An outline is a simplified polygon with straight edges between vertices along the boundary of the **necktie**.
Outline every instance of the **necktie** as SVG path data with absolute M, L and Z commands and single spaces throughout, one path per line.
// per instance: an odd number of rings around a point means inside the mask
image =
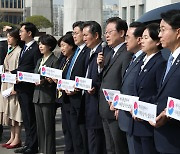
M 78 53 L 80 49 L 79 46 L 76 50 L 74 55 L 69 66 L 66 76 L 66 79 L 70 79 L 70 78 L 72 67 L 74 64 L 77 57 Z
M 21 57 L 22 57 L 26 50 L 27 46 L 28 45 L 24 45 L 24 47 L 21 53 Z
M 111 59 L 113 59 L 115 51 L 112 49 L 111 52 Z
M 172 65 L 172 64 L 174 57 L 173 58 L 172 54 L 170 54 L 167 64 L 166 70 L 163 80 L 164 81 Z
M 136 56 L 134 55 L 133 55 L 131 60 L 129 66 L 135 61 Z

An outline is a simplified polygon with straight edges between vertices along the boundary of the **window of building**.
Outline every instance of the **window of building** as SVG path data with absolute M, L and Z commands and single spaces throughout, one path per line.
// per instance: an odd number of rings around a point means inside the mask
M 144 14 L 144 4 L 140 4 L 142 5 L 139 5 L 139 17 Z
M 134 22 L 135 20 L 135 6 L 130 6 L 130 22 Z
M 18 0 L 18 8 L 21 8 L 21 0 Z
M 14 8 L 17 8 L 17 0 L 14 0 Z
M 5 8 L 9 8 L 9 4 L 8 6 L 9 2 L 9 0 L 5 0 L 5 5 L 6 3 Z
M 123 20 L 127 20 L 127 7 L 122 7 L 122 18 Z
M 4 8 L 4 0 L 2 0 L 1 3 L 1 8 Z
M 13 8 L 13 0 L 8 1 L 10 2 L 10 8 Z

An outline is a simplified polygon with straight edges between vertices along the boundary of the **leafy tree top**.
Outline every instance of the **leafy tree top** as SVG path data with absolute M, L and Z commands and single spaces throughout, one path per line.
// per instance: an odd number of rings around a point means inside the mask
M 48 19 L 43 16 L 39 15 L 34 15 L 26 18 L 26 22 L 30 22 L 34 24 L 35 24 L 38 29 L 38 30 L 42 28 L 49 28 L 53 26 L 53 25 Z

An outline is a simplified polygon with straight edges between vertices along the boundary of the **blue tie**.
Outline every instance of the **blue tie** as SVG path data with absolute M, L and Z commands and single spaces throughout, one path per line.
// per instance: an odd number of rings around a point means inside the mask
M 26 50 L 27 46 L 28 45 L 24 45 L 24 47 L 21 53 L 21 59 Z
M 163 80 L 164 81 L 172 65 L 172 64 L 174 57 L 173 58 L 172 54 L 170 54 L 167 64 L 166 70 Z
M 74 64 L 77 57 L 78 53 L 80 49 L 79 46 L 76 50 L 74 55 L 69 66 L 66 76 L 66 79 L 70 79 L 72 67 Z

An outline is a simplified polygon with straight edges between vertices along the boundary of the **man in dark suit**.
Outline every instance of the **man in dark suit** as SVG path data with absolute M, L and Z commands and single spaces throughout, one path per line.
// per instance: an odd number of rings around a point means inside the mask
M 128 152 L 128 148 L 127 144 L 126 135 L 123 131 L 121 131 L 118 125 L 118 121 L 116 119 L 115 115 L 117 111 L 110 111 L 109 105 L 104 96 L 102 90 L 104 88 L 116 90 L 120 90 L 121 88 L 122 78 L 131 59 L 131 53 L 127 51 L 125 43 L 124 44 L 125 39 L 125 35 L 128 28 L 126 22 L 121 19 L 117 17 L 114 17 L 107 20 L 107 24 L 105 34 L 106 40 L 108 44 L 108 45 L 112 47 L 112 49 L 106 57 L 104 58 L 103 54 L 101 53 L 98 54 L 97 62 L 99 66 L 99 71 L 103 70 L 101 71 L 102 76 L 102 81 L 100 89 L 99 110 L 101 116 L 103 121 L 103 127 L 105 135 L 106 141 L 106 145 L 107 153 L 110 154 L 127 154 Z
M 0 65 L 3 65 L 4 64 L 4 60 L 7 53 L 8 48 L 7 39 L 8 38 L 2 38 L 4 37 L 1 38 L 0 36 Z M 0 127 L 0 142 L 2 138 L 3 129 L 3 127 L 1 124 Z M 1 88 L 1 83 L 0 86 Z
M 172 10 L 161 14 L 162 19 L 160 25 L 160 31 L 159 36 L 163 47 L 166 48 L 170 49 L 171 53 L 169 58 L 168 60 L 167 67 L 162 80 L 161 87 L 160 87 L 157 95 L 154 101 L 156 102 L 157 106 L 157 113 L 156 124 L 151 124 L 156 127 L 154 133 L 154 137 L 156 149 L 162 154 L 169 154 L 171 153 L 176 154 L 174 153 L 179 154 L 180 152 L 180 142 L 178 141 L 180 138 L 180 122 L 174 119 L 171 119 L 167 117 L 165 113 L 165 109 L 167 104 L 168 97 L 172 97 L 178 99 L 180 99 L 179 90 L 180 92 L 180 10 Z
M 95 21 L 88 21 L 84 23 L 83 33 L 84 37 L 84 42 L 86 43 L 87 47 L 91 49 L 90 53 L 87 57 L 87 65 L 86 78 L 88 78 L 92 79 L 92 89 L 87 91 L 86 90 L 84 94 L 85 100 L 85 122 L 88 136 L 88 140 L 89 154 L 104 154 L 106 153 L 105 144 L 105 138 L 102 124 L 102 120 L 99 114 L 99 99 L 98 99 L 100 84 L 100 78 L 98 73 L 98 69 L 97 60 L 98 53 L 102 51 L 102 47 L 101 45 L 102 41 L 101 37 L 102 33 L 101 26 Z M 105 49 L 104 47 L 104 52 L 106 52 Z M 110 48 L 105 48 L 108 49 Z
M 143 58 L 145 54 L 142 52 L 141 47 L 141 40 L 142 34 L 145 28 L 143 24 L 138 22 L 135 22 L 131 23 L 128 30 L 126 34 L 126 44 L 127 50 L 133 53 L 133 56 L 131 61 L 123 77 L 121 89 L 121 93 L 124 94 L 128 95 L 135 96 L 135 91 L 134 93 L 135 87 L 135 81 L 134 79 L 137 73 L 138 69 L 139 61 Z M 118 118 L 119 126 L 122 131 L 126 132 L 127 141 L 128 143 L 129 153 L 131 154 L 135 154 L 134 147 L 133 138 L 132 134 L 130 134 L 128 133 L 129 129 L 129 123 L 131 123 L 133 122 L 132 115 L 128 112 L 121 110 L 119 110 Z
M 69 116 L 67 116 L 67 120 L 69 120 L 71 128 L 72 141 L 75 154 L 85 154 L 88 152 L 87 141 L 87 135 L 85 130 L 84 119 L 84 111 L 81 112 L 81 107 L 82 91 L 77 90 L 77 91 L 72 92 L 66 91 L 67 96 L 65 102 L 66 103 L 70 103 Z M 77 22 L 73 24 L 73 35 L 74 41 L 75 43 L 78 47 L 75 52 L 70 64 L 68 70 L 67 69 L 66 79 L 75 80 L 75 76 L 85 77 L 86 70 L 85 61 L 88 54 L 89 50 L 86 46 L 83 40 L 83 35 L 82 31 L 83 27 L 82 26 L 83 22 Z
M 34 84 L 25 82 L 19 82 L 15 87 L 15 88 L 17 92 L 20 105 L 22 114 L 23 122 L 25 129 L 26 137 L 25 144 L 22 148 L 14 150 L 16 154 L 17 153 L 34 154 L 37 150 L 38 146 L 37 143 L 36 122 L 35 116 L 34 105 L 32 101 L 33 97 L 34 88 Z M 20 54 L 18 67 L 17 69 L 12 71 L 13 75 L 17 73 L 17 71 L 29 72 L 33 73 L 36 65 L 37 61 L 41 56 L 38 45 L 33 38 L 34 38 L 35 35 L 37 30 L 35 25 L 31 23 L 27 22 L 28 23 L 23 23 L 21 24 L 20 33 L 20 37 L 22 41 L 25 41 L 25 45 Z

